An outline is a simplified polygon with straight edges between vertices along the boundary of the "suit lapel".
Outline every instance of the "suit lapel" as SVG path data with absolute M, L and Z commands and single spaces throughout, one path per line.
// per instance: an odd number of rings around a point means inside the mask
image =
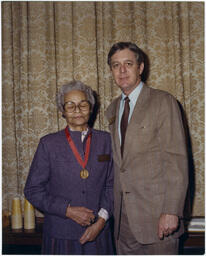
M 118 100 L 116 108 L 116 117 L 115 126 L 114 141 L 116 146 L 117 158 L 117 159 L 119 163 L 122 159 L 121 156 L 120 145 L 119 134 L 118 130 L 119 116 L 119 111 L 120 101 L 121 97 L 119 98 L 118 99 Z
M 116 154 L 114 154 L 114 157 L 117 162 L 120 162 L 121 160 L 120 144 L 119 137 L 118 129 L 119 115 L 119 108 L 121 97 L 120 95 L 109 107 L 106 113 L 106 115 L 108 119 L 110 128 L 111 136 L 112 136 L 114 145 L 113 146 L 115 150 Z
M 144 110 L 147 103 L 149 99 L 150 93 L 150 88 L 145 85 L 144 84 L 141 92 L 139 96 L 134 109 L 129 123 L 127 129 L 125 141 L 124 150 L 124 155 L 123 160 L 126 160 L 128 157 L 130 153 L 131 144 L 133 144 L 133 133 L 132 128 L 138 124 L 141 124 L 142 120 L 144 119 L 145 115 L 146 114 Z
M 109 107 L 106 113 L 106 115 L 108 119 L 110 127 L 111 135 L 112 136 L 114 145 L 113 146 L 116 153 L 117 154 L 114 154 L 115 161 L 117 161 L 117 163 L 126 162 L 127 159 L 129 159 L 131 146 L 133 143 L 133 133 L 132 128 L 138 124 L 142 124 L 141 123 L 145 116 L 145 105 L 149 103 L 148 102 L 150 94 L 150 88 L 145 85 L 143 85 L 143 87 L 137 101 L 133 112 L 129 123 L 127 129 L 124 148 L 124 155 L 122 160 L 121 156 L 120 145 L 118 130 L 119 113 L 119 109 L 121 97 L 120 95 Z

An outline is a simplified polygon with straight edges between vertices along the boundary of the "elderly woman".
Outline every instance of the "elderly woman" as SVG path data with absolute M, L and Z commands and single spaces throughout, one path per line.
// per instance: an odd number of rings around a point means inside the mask
M 44 254 L 113 254 L 112 238 L 108 219 L 111 217 L 113 209 L 113 168 L 112 161 L 111 142 L 109 133 L 93 129 L 88 126 L 88 121 L 91 114 L 95 101 L 91 88 L 78 81 L 73 81 L 62 86 L 57 96 L 57 105 L 63 116 L 66 119 L 67 125 L 65 129 L 55 133 L 49 134 L 41 138 L 33 160 L 24 190 L 25 196 L 35 207 L 43 212 L 45 216 L 44 220 L 42 252 Z

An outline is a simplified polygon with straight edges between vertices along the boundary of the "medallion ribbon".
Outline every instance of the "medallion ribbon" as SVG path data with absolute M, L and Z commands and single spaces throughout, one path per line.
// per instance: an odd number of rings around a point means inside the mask
M 65 133 L 67 138 L 67 140 L 70 146 L 75 157 L 78 162 L 82 167 L 84 169 L 80 172 L 80 176 L 83 180 L 84 179 L 88 178 L 89 174 L 88 170 L 85 169 L 86 166 L 88 161 L 90 151 L 91 141 L 91 132 L 89 135 L 86 142 L 86 148 L 84 161 L 81 157 L 73 141 L 69 132 L 68 125 L 65 129 Z

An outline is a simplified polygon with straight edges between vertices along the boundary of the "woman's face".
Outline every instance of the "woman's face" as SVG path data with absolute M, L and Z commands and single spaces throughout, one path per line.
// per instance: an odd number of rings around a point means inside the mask
M 63 113 L 66 119 L 67 123 L 71 130 L 82 131 L 88 128 L 88 122 L 90 114 L 90 105 L 88 101 L 84 92 L 79 90 L 74 90 L 69 92 L 64 95 L 64 113 Z

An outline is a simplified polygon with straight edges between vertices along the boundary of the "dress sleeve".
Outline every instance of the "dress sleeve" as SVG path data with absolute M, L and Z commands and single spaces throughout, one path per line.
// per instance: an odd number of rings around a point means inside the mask
M 111 157 L 107 167 L 107 177 L 105 183 L 104 189 L 101 197 L 100 208 L 101 208 L 105 209 L 108 213 L 108 216 L 111 217 L 113 213 L 114 201 L 113 193 L 114 177 L 113 162 L 111 144 L 111 138 L 110 135 L 108 140 L 109 144 L 109 149 Z
M 69 201 L 62 197 L 53 195 L 49 192 L 50 166 L 50 162 L 48 150 L 45 143 L 41 139 L 31 165 L 29 173 L 24 190 L 25 196 L 30 203 L 45 214 L 46 213 L 59 216 L 60 217 L 66 218 L 66 211 Z

